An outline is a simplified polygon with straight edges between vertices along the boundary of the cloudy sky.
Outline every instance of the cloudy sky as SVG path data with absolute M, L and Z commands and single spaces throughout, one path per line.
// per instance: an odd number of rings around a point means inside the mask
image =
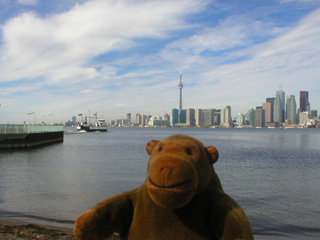
M 99 116 L 108 120 L 126 117 L 126 112 L 156 115 L 163 115 L 178 106 L 179 91 L 178 87 L 180 67 L 183 73 L 183 108 L 223 108 L 227 105 L 231 105 L 233 117 L 239 112 L 243 113 L 262 104 L 267 97 L 274 97 L 281 84 L 286 95 L 295 95 L 299 104 L 299 90 L 309 91 L 310 108 L 320 110 L 320 0 L 263 0 L 259 1 L 173 0 L 94 0 L 90 1 L 80 0 L 0 0 L 0 123 L 33 123 L 33 116 L 26 113 L 35 112 L 36 122 L 64 121 L 70 120 L 72 116 L 97 112 Z

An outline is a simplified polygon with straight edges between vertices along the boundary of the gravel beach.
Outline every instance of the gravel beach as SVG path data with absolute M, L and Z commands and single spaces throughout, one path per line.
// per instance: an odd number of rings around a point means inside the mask
M 73 229 L 53 227 L 49 226 L 43 226 L 32 224 L 24 223 L 20 223 L 0 222 L 0 239 L 3 240 L 75 240 L 75 237 L 73 235 Z M 110 240 L 119 240 L 120 238 L 116 235 L 115 235 L 107 239 Z

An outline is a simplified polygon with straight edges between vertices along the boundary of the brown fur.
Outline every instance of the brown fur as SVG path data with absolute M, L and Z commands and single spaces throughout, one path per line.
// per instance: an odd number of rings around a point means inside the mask
M 241 208 L 234 200 L 224 193 L 219 179 L 212 166 L 218 159 L 218 151 L 212 146 L 205 147 L 197 139 L 184 135 L 175 135 L 161 141 L 153 140 L 147 144 L 146 149 L 150 157 L 148 165 L 148 175 L 144 184 L 140 187 L 131 191 L 120 194 L 105 200 L 84 213 L 76 220 L 74 233 L 78 240 L 87 240 L 104 239 L 115 232 L 120 234 L 121 239 L 148 239 L 152 240 L 163 239 L 170 240 L 185 239 L 221 239 L 225 240 L 232 239 L 253 239 L 253 234 L 249 221 Z

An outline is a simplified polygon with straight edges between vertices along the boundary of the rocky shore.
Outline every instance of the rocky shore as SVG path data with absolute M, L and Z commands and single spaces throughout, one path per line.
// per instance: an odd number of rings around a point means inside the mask
M 29 224 L 1 223 L 0 221 L 0 239 L 3 240 L 75 240 L 73 234 L 73 230 L 71 229 L 58 228 L 41 226 L 33 224 Z M 121 239 L 115 235 L 107 239 L 110 240 L 117 240 Z

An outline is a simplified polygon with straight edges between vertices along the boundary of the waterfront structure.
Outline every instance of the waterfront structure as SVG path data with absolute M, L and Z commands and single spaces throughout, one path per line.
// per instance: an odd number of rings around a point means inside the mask
M 293 95 L 291 95 L 287 97 L 286 102 L 286 119 L 289 123 L 290 124 L 295 124 L 297 123 L 296 106 L 295 96 Z
M 64 136 L 63 126 L 59 125 L 15 125 L 5 124 L 7 125 L 0 124 L 0 149 L 23 148 L 30 148 L 43 145 L 52 143 L 63 142 Z
M 254 126 L 257 128 L 261 128 L 265 126 L 265 116 L 264 111 L 262 107 L 263 106 L 258 106 L 257 108 L 256 106 L 255 115 L 255 122 Z
M 195 126 L 195 109 L 191 108 L 187 108 L 189 109 L 186 109 L 186 125 L 189 126 Z
M 149 119 L 148 124 L 148 126 L 151 127 L 169 127 L 170 125 L 170 124 L 169 120 L 163 120 L 161 117 L 157 116 L 153 116 Z
M 178 86 L 179 90 L 179 110 L 183 109 L 182 108 L 182 90 L 183 86 L 182 81 L 182 71 L 180 68 L 180 82 Z
M 299 98 L 300 104 L 299 109 L 300 107 L 300 112 L 306 112 L 310 113 L 310 106 L 308 94 L 308 91 L 301 91 L 299 92 L 300 100 Z

